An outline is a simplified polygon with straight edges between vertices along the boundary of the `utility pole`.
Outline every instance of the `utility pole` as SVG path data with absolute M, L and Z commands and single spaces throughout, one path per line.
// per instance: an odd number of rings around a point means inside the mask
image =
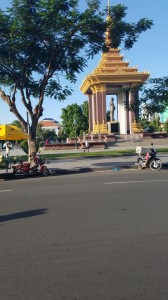
M 29 122 L 29 115 L 27 110 L 27 132 L 29 136 L 30 131 Z M 30 160 L 30 138 L 28 138 L 28 160 L 30 163 L 31 158 Z

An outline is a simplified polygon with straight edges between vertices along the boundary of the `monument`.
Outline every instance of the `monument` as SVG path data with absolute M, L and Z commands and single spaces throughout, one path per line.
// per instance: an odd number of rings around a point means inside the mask
M 116 108 L 115 107 L 114 102 L 114 98 L 112 97 L 110 101 L 110 122 L 115 121 L 114 116 L 114 112 Z
M 84 79 L 80 89 L 84 94 L 88 96 L 89 108 L 89 132 L 93 134 L 101 133 L 102 135 L 106 135 L 111 133 L 115 129 L 107 124 L 106 107 L 106 95 L 115 95 L 117 100 L 116 102 L 118 119 L 115 121 L 114 118 L 114 107 L 110 106 L 110 122 L 117 122 L 118 124 L 118 130 L 119 134 L 130 134 L 134 133 L 134 129 L 139 130 L 134 121 L 135 120 L 135 116 L 134 112 L 125 109 L 125 102 L 130 104 L 134 101 L 138 101 L 138 97 L 137 92 L 135 93 L 133 89 L 140 86 L 147 80 L 149 76 L 149 72 L 139 72 L 137 67 L 130 67 L 128 62 L 123 60 L 123 55 L 120 54 L 120 49 L 111 47 L 110 28 L 107 28 L 105 35 L 105 41 L 108 48 L 108 52 L 103 53 L 100 61 L 97 67 L 88 75 Z M 107 18 L 111 18 L 109 13 Z
M 114 103 L 114 99 L 115 98 L 111 97 L 110 104 L 110 120 L 111 121 L 107 122 L 108 130 L 109 133 L 118 133 L 119 131 L 118 121 L 115 121 L 114 114 L 116 108 Z

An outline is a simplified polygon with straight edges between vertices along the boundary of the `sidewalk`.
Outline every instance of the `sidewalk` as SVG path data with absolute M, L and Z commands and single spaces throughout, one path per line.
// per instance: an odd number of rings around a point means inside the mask
M 124 169 L 137 169 L 136 163 L 137 157 L 138 156 L 120 156 L 116 157 L 105 157 L 83 158 L 60 160 L 53 162 L 55 161 L 48 161 L 47 163 L 47 167 L 52 171 L 50 172 L 54 174 L 73 173 L 89 172 L 98 171 L 105 171 L 109 170 L 114 171 L 118 171 Z M 162 155 L 160 157 L 163 163 L 163 168 L 168 168 L 168 156 Z
M 58 158 L 54 160 L 50 159 L 46 159 L 45 163 L 49 170 L 51 175 L 67 174 L 98 171 L 107 171 L 105 170 L 118 171 L 124 169 L 137 169 L 137 166 L 135 164 L 137 160 L 137 155 L 122 155 L 114 156 L 108 155 L 104 157 L 86 157 L 84 153 L 83 157 L 74 158 L 66 159 L 62 159 Z M 142 144 L 138 142 L 139 143 L 122 142 L 124 143 L 112 147 L 108 149 L 103 149 L 107 154 L 109 150 L 115 150 L 115 149 L 119 150 L 134 149 L 138 146 L 149 146 L 151 142 L 147 142 Z M 163 168 L 168 169 L 168 153 L 158 154 L 158 155 L 163 163 Z M 5 174 L 5 170 L 0 170 L 0 178 L 11 177 L 12 173 L 12 169 L 9 169 L 8 174 L 9 175 Z M 65 150 L 55 150 L 47 151 L 43 150 L 40 154 L 49 153 L 47 154 L 56 153 L 65 153 Z M 11 153 L 12 156 L 16 155 L 17 156 L 25 154 L 22 150 L 12 150 Z M 167 148 L 168 144 L 166 143 L 162 145 L 157 145 L 157 148 Z M 76 149 L 67 151 L 69 153 L 84 152 L 81 150 L 74 150 Z M 98 152 L 103 150 L 97 149 L 90 149 L 90 152 Z M 159 141 L 160 143 L 163 141 Z

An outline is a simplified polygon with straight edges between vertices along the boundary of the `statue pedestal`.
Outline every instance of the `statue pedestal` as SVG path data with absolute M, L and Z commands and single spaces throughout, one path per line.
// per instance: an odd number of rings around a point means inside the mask
M 107 124 L 96 124 L 98 125 L 94 125 L 93 134 L 108 134 Z
M 116 121 L 111 121 L 107 123 L 108 127 L 109 134 L 110 133 L 119 133 L 119 123 Z

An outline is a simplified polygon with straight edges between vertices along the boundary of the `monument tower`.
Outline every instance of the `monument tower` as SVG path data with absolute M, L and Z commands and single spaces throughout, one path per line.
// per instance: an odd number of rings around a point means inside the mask
M 97 67 L 84 79 L 80 89 L 84 94 L 88 96 L 89 106 L 89 132 L 95 134 L 109 134 L 112 132 L 116 132 L 116 127 L 119 134 L 130 134 L 134 132 L 139 132 L 134 121 L 135 117 L 134 113 L 125 109 L 125 102 L 130 103 L 134 101 L 135 97 L 135 93 L 130 90 L 139 86 L 145 82 L 149 76 L 149 72 L 139 72 L 137 67 L 129 67 L 129 63 L 123 60 L 123 55 L 120 54 L 120 49 L 111 47 L 112 42 L 110 38 L 110 30 L 108 27 L 105 36 L 105 41 L 108 48 L 108 52 L 102 54 L 101 59 Z M 111 125 L 110 129 L 107 123 L 106 110 L 106 95 L 116 96 L 117 100 L 117 111 L 118 113 L 117 120 L 114 120 L 113 113 L 114 115 L 114 106 L 113 111 L 110 103 L 110 112 L 111 116 L 110 119 Z M 108 0 L 108 12 L 107 21 L 110 17 L 110 4 Z M 129 91 L 122 92 L 127 89 Z M 118 126 L 112 126 L 118 124 Z

